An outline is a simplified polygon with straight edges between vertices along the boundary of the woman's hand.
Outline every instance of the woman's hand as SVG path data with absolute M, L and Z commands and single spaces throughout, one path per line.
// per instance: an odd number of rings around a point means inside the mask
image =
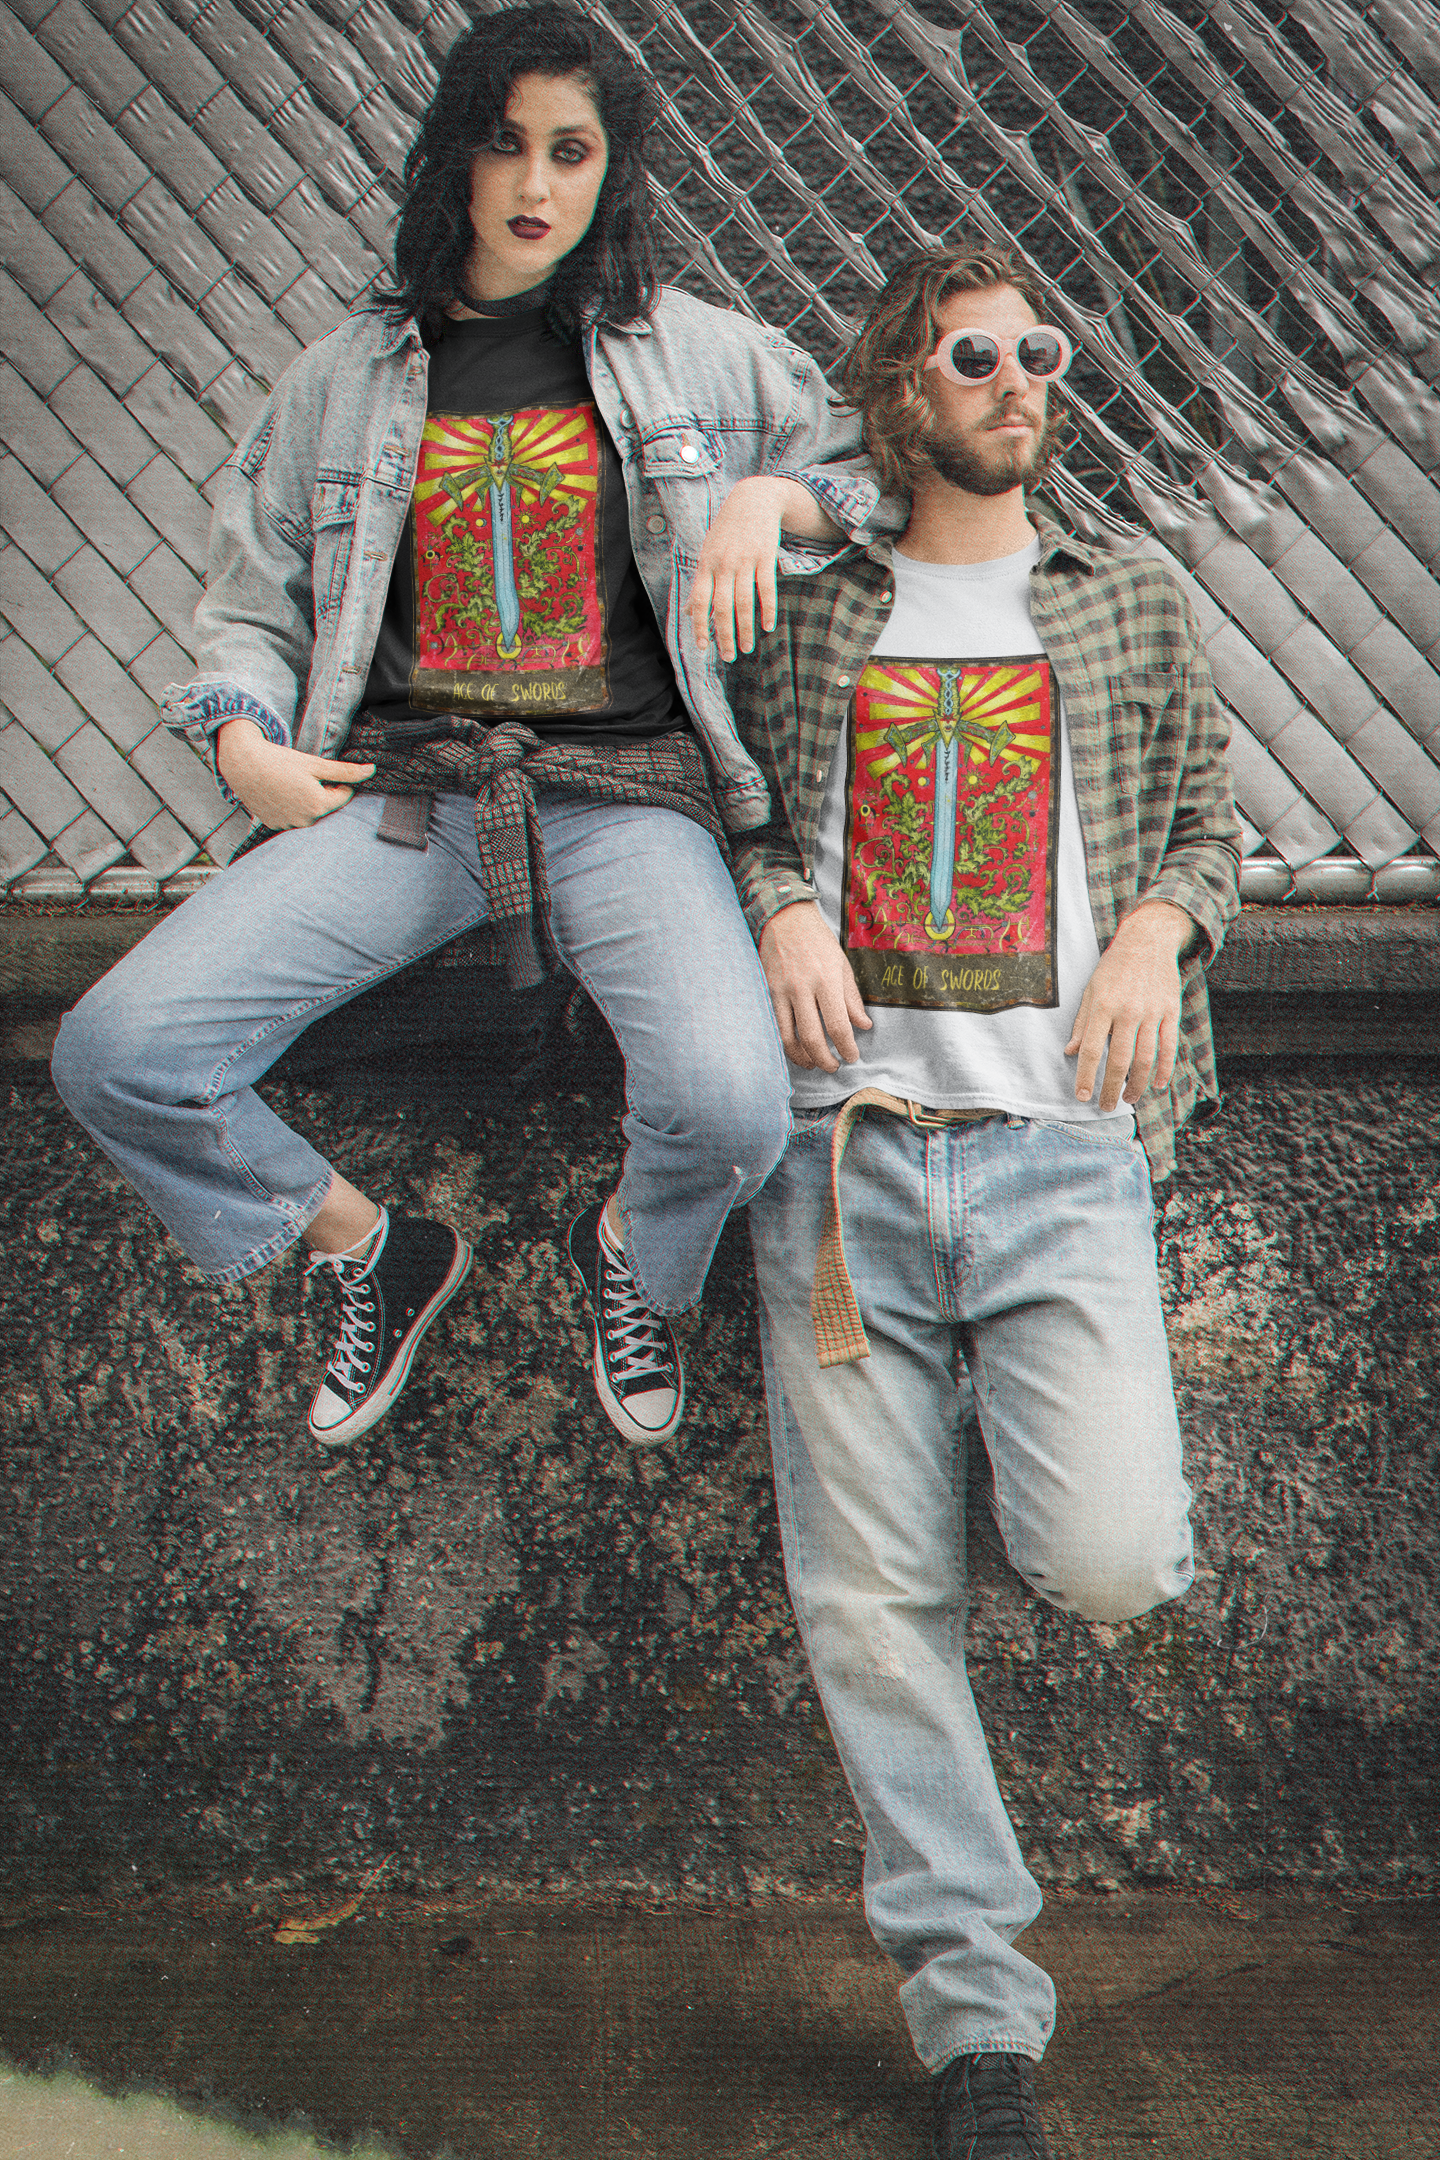
M 708 645 L 712 622 L 719 657 L 728 664 L 735 659 L 737 649 L 748 654 L 754 649 L 756 601 L 758 596 L 761 627 L 768 632 L 776 626 L 776 568 L 782 529 L 798 539 L 843 542 L 844 536 L 828 519 L 808 490 L 797 481 L 760 475 L 738 482 L 716 513 L 702 546 L 688 604 L 697 641 L 703 652 Z
M 374 766 L 344 763 L 318 757 L 271 741 L 254 721 L 238 716 L 222 724 L 216 737 L 216 763 L 221 775 L 243 806 L 267 828 L 280 830 L 310 826 L 349 802 L 356 780 L 374 773 Z

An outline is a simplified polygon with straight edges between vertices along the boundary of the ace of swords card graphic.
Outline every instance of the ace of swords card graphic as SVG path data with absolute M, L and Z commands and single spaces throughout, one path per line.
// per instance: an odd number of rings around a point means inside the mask
M 842 938 L 866 1003 L 978 1012 L 1057 1003 L 1054 888 L 1058 827 L 1058 784 L 1051 671 L 1044 655 L 948 662 L 887 657 L 869 662 L 861 676 L 851 712 Z
M 427 417 L 413 495 L 414 635 L 411 700 L 418 707 L 448 711 L 599 710 L 609 704 L 607 614 L 600 545 L 602 471 L 594 407 L 584 405 L 487 415 L 433 412 Z

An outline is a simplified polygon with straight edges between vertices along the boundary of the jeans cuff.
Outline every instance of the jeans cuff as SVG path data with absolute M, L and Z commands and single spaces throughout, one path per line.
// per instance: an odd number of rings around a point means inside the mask
M 316 1186 L 294 1210 L 291 1219 L 283 1230 L 246 1254 L 238 1261 L 221 1268 L 205 1268 L 198 1262 L 194 1263 L 207 1280 L 223 1284 L 236 1283 L 257 1272 L 285 1253 L 296 1243 L 324 1204 L 333 1184 L 334 1173 L 331 1169 L 324 1181 Z
M 1033 2040 L 1011 2035 L 987 2035 L 964 2040 L 954 2045 L 936 2064 L 922 2059 L 931 2074 L 938 2077 L 954 2062 L 964 2056 L 992 2053 L 1016 2054 L 1025 2056 L 1033 2062 L 1038 2062 L 1042 2059 L 1047 2042 L 1043 2041 L 1037 2045 Z

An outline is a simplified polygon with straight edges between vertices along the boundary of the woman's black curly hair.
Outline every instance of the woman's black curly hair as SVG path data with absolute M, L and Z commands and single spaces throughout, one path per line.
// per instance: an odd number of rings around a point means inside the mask
M 582 240 L 555 268 L 549 302 L 551 326 L 570 339 L 588 322 L 621 329 L 649 315 L 660 285 L 649 188 L 641 144 L 656 112 L 651 80 L 605 29 L 560 5 L 509 8 L 481 19 L 452 49 L 405 166 L 406 197 L 395 244 L 398 289 L 382 301 L 396 319 L 415 316 L 428 335 L 438 329 L 451 301 L 465 301 L 464 266 L 475 237 L 468 213 L 475 151 L 497 139 L 516 77 L 532 73 L 553 79 L 579 75 L 598 112 L 609 142 L 608 165 L 590 228 Z

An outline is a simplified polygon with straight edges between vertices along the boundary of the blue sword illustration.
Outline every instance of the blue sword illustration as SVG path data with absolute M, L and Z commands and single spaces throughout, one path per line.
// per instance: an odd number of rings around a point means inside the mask
M 486 457 L 472 467 L 443 477 L 439 485 L 459 509 L 469 487 L 487 484 L 490 498 L 492 562 L 496 607 L 501 629 L 495 647 L 501 659 L 514 659 L 520 651 L 521 609 L 515 575 L 512 481 L 534 489 L 539 500 L 544 501 L 560 477 L 558 467 L 538 467 L 514 460 L 510 437 L 512 415 L 497 422 Z
M 954 927 L 952 900 L 954 887 L 959 777 L 963 761 L 972 748 L 980 748 L 993 758 L 1013 740 L 1013 731 L 1003 721 L 993 729 L 962 719 L 959 687 L 964 669 L 941 667 L 936 669 L 939 685 L 936 707 L 927 721 L 892 727 L 886 735 L 903 763 L 918 745 L 932 752 L 934 767 L 934 795 L 929 887 L 929 911 L 924 926 L 926 935 L 937 941 L 949 936 Z

